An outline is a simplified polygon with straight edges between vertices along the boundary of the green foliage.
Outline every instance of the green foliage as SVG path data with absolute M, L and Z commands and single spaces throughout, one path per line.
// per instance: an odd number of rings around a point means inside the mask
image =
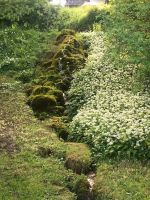
M 109 19 L 110 15 L 108 10 L 106 8 L 100 9 L 97 7 L 92 9 L 91 9 L 85 17 L 81 19 L 80 20 L 78 24 L 78 30 L 81 31 L 86 31 L 93 30 L 94 26 L 94 24 L 98 24 L 102 26 L 100 27 L 104 29 L 105 26 L 107 26 Z
M 21 27 L 14 27 L 10 28 L 0 29 L 0 44 L 1 42 L 0 49 L 1 52 L 0 57 L 0 72 L 3 73 L 13 73 L 13 75 L 16 75 L 18 79 L 24 82 L 29 82 L 31 79 L 32 75 L 34 75 L 35 66 L 40 56 L 44 53 L 42 52 L 47 51 L 48 45 L 47 45 L 49 40 L 54 38 L 56 34 L 56 32 L 55 31 L 51 32 L 50 33 L 37 31 L 33 29 L 28 30 L 20 28 Z
M 31 0 L 33 1 L 27 0 L 0 0 L 0 24 L 2 27 L 5 26 L 9 26 L 15 24 L 17 24 L 26 27 L 33 27 L 41 29 L 41 30 L 51 28 L 49 27 L 53 27 L 53 24 L 55 20 L 57 13 L 57 9 L 51 6 L 50 5 L 47 0 Z
M 77 31 L 86 31 L 93 30 L 93 25 L 94 23 L 98 23 L 102 25 L 103 28 L 107 23 L 109 16 L 109 7 L 101 5 L 96 7 L 94 6 L 88 6 L 73 8 L 62 8 L 58 10 L 57 21 L 55 25 L 59 30 L 61 30 L 65 28 L 73 29 Z
M 93 33 L 93 37 L 91 37 L 91 45 L 88 58 L 85 67 L 76 73 L 70 89 L 68 93 L 68 103 L 67 101 L 69 117 L 73 117 L 69 127 L 71 128 L 69 137 L 72 141 L 85 142 L 91 146 L 96 159 L 118 158 L 122 159 L 123 158 L 150 159 L 150 134 L 149 130 L 150 124 L 149 116 L 150 116 L 149 108 L 150 94 L 144 91 L 138 92 L 133 92 L 133 87 L 136 82 L 135 74 L 137 71 L 137 65 L 123 65 L 119 66 L 111 64 L 102 58 L 106 52 L 103 39 L 104 37 L 103 33 Z
M 150 58 L 149 54 L 150 50 L 150 18 L 149 16 L 150 4 L 149 0 L 144 1 L 142 0 L 114 0 L 111 13 L 111 20 L 109 26 L 107 30 L 108 35 L 110 44 L 111 56 L 116 62 L 125 63 L 130 63 L 134 64 L 139 65 L 139 74 L 138 76 L 143 83 L 147 85 L 149 84 L 150 70 Z
M 137 162 L 133 162 L 133 163 L 126 160 L 124 162 L 111 164 L 107 163 L 103 163 L 98 167 L 97 174 L 94 187 L 94 194 L 95 200 L 117 200 L 115 199 L 122 200 L 148 200 L 150 199 L 150 195 L 149 190 L 150 185 L 148 180 L 150 179 L 150 172 L 149 163 L 147 164 Z

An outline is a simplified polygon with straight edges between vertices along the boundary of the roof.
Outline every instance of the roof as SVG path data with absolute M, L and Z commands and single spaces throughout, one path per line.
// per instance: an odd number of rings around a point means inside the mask
M 66 2 L 65 6 L 80 6 L 84 4 L 85 2 L 85 0 L 66 0 Z

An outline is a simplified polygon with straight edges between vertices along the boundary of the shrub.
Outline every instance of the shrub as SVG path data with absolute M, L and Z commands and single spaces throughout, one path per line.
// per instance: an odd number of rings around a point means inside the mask
M 147 0 L 143 2 L 142 0 L 136 0 L 132 1 L 128 0 L 124 1 L 125 0 L 114 0 L 113 3 L 111 15 L 111 22 L 107 29 L 107 33 L 109 40 L 110 45 L 109 50 L 110 56 L 118 63 L 123 63 L 134 64 L 139 65 L 138 74 L 138 78 L 140 78 L 141 82 L 145 83 L 146 87 L 149 85 L 150 76 L 150 60 L 149 55 L 150 47 L 149 49 L 150 43 L 150 28 L 149 26 L 150 22 L 149 13 L 150 1 Z
M 122 158 L 126 157 L 128 158 L 149 159 L 150 151 L 150 136 L 149 105 L 150 97 L 148 93 L 143 91 L 139 92 L 133 91 L 133 87 L 136 82 L 135 75 L 139 67 L 135 65 L 129 65 L 115 66 L 106 61 L 102 60 L 103 56 L 106 51 L 103 42 L 103 34 L 97 34 L 91 42 L 91 51 L 88 57 L 85 68 L 76 73 L 70 90 L 68 96 L 69 101 L 68 103 L 69 115 L 75 115 L 70 125 L 71 131 L 70 139 L 81 142 L 84 141 L 92 147 L 96 157 L 101 158 L 115 158 L 117 157 Z
M 32 27 L 38 28 L 42 30 L 44 29 L 48 29 L 51 27 L 53 27 L 54 22 L 57 15 L 57 9 L 49 4 L 47 0 L 31 0 L 33 1 L 27 0 L 2 0 L 4 1 L 0 1 L 0 22 L 1 26 L 6 26 L 16 24 L 26 27 Z
M 102 29 L 103 28 L 106 26 L 107 26 L 109 19 L 110 15 L 109 11 L 105 8 L 105 9 L 94 8 L 92 9 L 91 9 L 85 17 L 81 19 L 80 20 L 78 24 L 78 30 L 81 31 L 86 31 L 93 30 L 93 26 L 96 22 L 97 23 L 101 24 Z
M 5 73 L 14 72 L 14 76 L 15 75 L 21 80 L 26 82 L 30 79 L 30 75 L 34 73 L 35 67 L 37 63 L 37 62 L 44 52 L 47 51 L 47 42 L 52 38 L 53 38 L 56 33 L 55 31 L 49 33 L 37 31 L 32 29 L 28 30 L 23 29 L 19 27 L 14 27 L 10 28 L 0 29 L 0 43 L 1 41 L 0 50 L 1 51 L 0 58 L 0 72 L 4 74 Z

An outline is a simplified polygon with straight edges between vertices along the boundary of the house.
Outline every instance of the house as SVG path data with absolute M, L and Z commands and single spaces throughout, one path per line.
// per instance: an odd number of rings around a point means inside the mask
M 51 3 L 51 4 L 64 6 L 69 7 L 74 7 L 88 5 L 97 5 L 98 3 L 104 1 L 102 0 L 52 0 Z
M 66 0 L 66 2 L 65 6 L 73 7 L 76 6 L 80 6 L 84 4 L 85 2 L 85 0 Z

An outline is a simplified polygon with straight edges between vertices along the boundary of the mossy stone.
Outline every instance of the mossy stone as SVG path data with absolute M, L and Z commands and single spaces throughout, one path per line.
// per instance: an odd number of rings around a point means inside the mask
M 89 149 L 86 144 L 80 143 L 67 143 L 67 147 L 66 160 L 65 164 L 66 168 L 71 169 L 76 173 L 78 174 L 85 173 L 85 174 L 90 170 L 92 162 L 91 157 L 91 153 Z
M 77 200 L 84 200 L 89 199 L 90 195 L 90 186 L 89 182 L 88 182 L 86 177 L 82 175 L 81 177 L 80 175 L 76 181 L 75 185 L 73 189 L 76 194 L 77 194 Z
M 49 112 L 53 111 L 55 106 L 56 106 L 57 102 L 55 96 L 51 95 L 43 95 L 39 94 L 41 95 L 34 95 L 30 97 L 29 101 L 31 106 L 34 111 L 39 112 Z
M 74 30 L 69 29 L 65 29 L 61 31 L 61 32 L 56 39 L 56 44 L 58 44 L 62 43 L 65 38 L 69 35 L 71 35 L 75 36 L 75 34 L 76 34 Z
M 52 64 L 52 60 L 48 60 L 47 62 L 42 63 L 41 67 L 45 69 L 49 68 Z
M 72 74 L 79 66 L 85 62 L 85 54 L 83 48 L 83 44 L 76 38 L 76 34 L 74 30 L 67 29 L 62 31 L 58 36 L 56 40 L 57 45 L 53 45 L 52 50 L 45 54 L 43 60 L 39 62 L 35 74 L 37 75 L 37 79 L 35 81 L 36 86 L 32 88 L 28 89 L 27 93 L 29 97 L 28 103 L 33 109 L 38 116 L 39 111 L 41 116 L 45 116 L 44 111 L 47 115 L 47 113 L 51 113 L 54 115 L 60 115 L 64 114 L 65 106 L 64 96 L 62 91 L 65 91 L 69 89 L 72 78 Z M 63 138 L 67 137 L 67 133 L 63 129 L 60 134 Z M 43 115 L 42 114 L 43 111 Z
M 50 91 L 47 93 L 54 95 L 55 96 L 58 103 L 58 104 L 63 105 L 65 104 L 65 102 L 64 98 L 63 93 L 62 91 L 57 89 L 54 89 Z
M 33 95 L 46 94 L 51 90 L 55 89 L 54 88 L 53 86 L 36 86 L 33 91 L 32 93 Z
M 33 91 L 35 86 L 29 86 L 25 88 L 25 91 L 28 97 L 32 94 Z
M 54 83 L 51 81 L 45 81 L 43 86 L 48 86 L 52 87 Z
M 55 130 L 59 138 L 62 138 L 65 142 L 67 139 L 69 134 L 68 129 L 66 125 L 63 121 L 61 117 L 54 117 L 50 119 L 49 124 L 50 127 Z

